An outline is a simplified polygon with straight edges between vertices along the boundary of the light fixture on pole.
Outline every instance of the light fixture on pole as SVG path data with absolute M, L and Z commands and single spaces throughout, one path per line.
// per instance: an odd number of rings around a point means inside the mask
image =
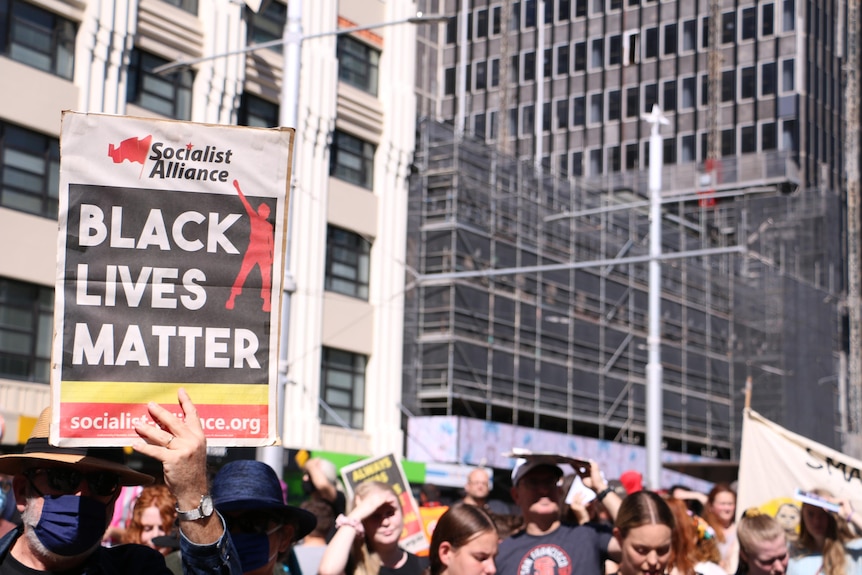
M 660 319 L 661 305 L 661 199 L 663 152 L 660 125 L 668 125 L 669 121 L 658 106 L 654 104 L 651 113 L 642 116 L 651 126 L 649 145 L 649 214 L 650 226 L 648 292 L 648 333 L 647 338 L 648 352 L 646 396 L 646 474 L 649 487 L 654 490 L 661 487 L 662 412 L 662 380 Z

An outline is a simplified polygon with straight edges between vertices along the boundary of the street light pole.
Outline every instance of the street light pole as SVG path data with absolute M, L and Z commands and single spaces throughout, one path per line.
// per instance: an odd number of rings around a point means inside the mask
M 649 143 L 649 215 L 650 225 L 648 295 L 648 352 L 646 398 L 646 448 L 647 454 L 646 468 L 648 485 L 652 489 L 658 489 L 661 483 L 662 415 L 662 381 L 660 317 L 661 309 L 661 197 L 663 153 L 660 125 L 670 123 L 659 107 L 654 103 L 651 113 L 642 118 L 652 125 Z

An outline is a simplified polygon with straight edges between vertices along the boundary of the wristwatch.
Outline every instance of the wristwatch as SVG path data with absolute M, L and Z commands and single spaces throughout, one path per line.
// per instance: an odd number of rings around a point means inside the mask
M 214 510 L 213 504 L 211 496 L 207 494 L 202 496 L 198 507 L 188 511 L 180 511 L 178 503 L 175 507 L 177 514 L 177 519 L 185 521 L 196 521 L 211 516 Z

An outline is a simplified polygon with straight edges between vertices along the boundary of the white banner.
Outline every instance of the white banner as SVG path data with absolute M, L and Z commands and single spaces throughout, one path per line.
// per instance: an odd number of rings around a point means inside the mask
M 828 447 L 791 432 L 764 418 L 748 408 L 743 415 L 742 439 L 737 500 L 737 518 L 749 507 L 758 507 L 769 512 L 780 502 L 794 499 L 797 488 L 807 491 L 817 488 L 827 489 L 837 497 L 851 499 L 856 510 L 862 508 L 862 462 Z

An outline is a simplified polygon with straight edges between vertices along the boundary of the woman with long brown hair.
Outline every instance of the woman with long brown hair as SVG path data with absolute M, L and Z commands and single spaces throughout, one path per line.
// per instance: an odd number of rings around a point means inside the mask
M 624 497 L 617 514 L 613 533 L 619 544 L 621 551 L 618 575 L 664 575 L 671 559 L 673 548 L 672 544 L 675 521 L 673 514 L 665 501 L 656 493 L 649 491 L 639 491 Z
M 705 507 L 704 518 L 712 528 L 715 534 L 721 558 L 720 565 L 727 573 L 732 575 L 736 572 L 738 564 L 738 546 L 736 534 L 735 514 L 736 508 L 736 493 L 728 484 L 716 484 L 709 493 Z
M 494 560 L 497 553 L 499 536 L 494 522 L 490 515 L 480 507 L 464 503 L 459 503 L 449 508 L 439 519 L 432 535 L 429 554 L 430 575 L 494 575 L 496 571 Z
M 862 575 L 862 540 L 858 539 L 848 524 L 848 520 L 855 523 L 855 515 L 848 501 L 836 499 L 831 492 L 824 489 L 814 489 L 814 493 L 828 501 L 839 504 L 841 508 L 839 512 L 831 512 L 822 507 L 806 503 L 802 503 L 799 537 L 792 545 L 790 562 L 787 571 L 788 575 Z

